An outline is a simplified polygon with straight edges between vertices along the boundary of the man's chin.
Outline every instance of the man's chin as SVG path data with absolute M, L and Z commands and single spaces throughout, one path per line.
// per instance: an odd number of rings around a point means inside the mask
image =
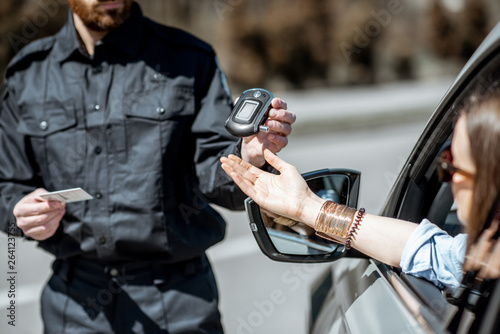
M 120 18 L 116 19 L 109 18 L 103 18 L 105 19 L 101 19 L 97 22 L 92 22 L 87 24 L 88 28 L 89 28 L 96 31 L 104 32 L 108 32 L 113 30 L 117 28 L 123 24 L 124 20 Z
M 88 4 L 83 1 L 85 0 L 69 0 L 69 3 L 74 13 L 80 17 L 87 28 L 95 31 L 104 32 L 108 32 L 117 28 L 123 24 L 130 15 L 132 4 L 132 2 L 118 1 L 111 1 L 94 4 Z

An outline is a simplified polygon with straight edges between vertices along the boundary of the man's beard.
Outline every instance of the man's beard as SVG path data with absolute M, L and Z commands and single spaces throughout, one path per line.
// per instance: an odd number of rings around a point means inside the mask
M 107 9 L 99 6 L 99 3 L 106 3 L 119 2 L 110 0 L 109 1 L 99 0 L 90 1 L 82 0 L 67 0 L 72 10 L 82 21 L 88 28 L 97 31 L 102 31 L 106 32 L 114 29 L 120 26 L 129 16 L 133 0 L 122 0 L 123 4 L 122 8 L 112 9 Z

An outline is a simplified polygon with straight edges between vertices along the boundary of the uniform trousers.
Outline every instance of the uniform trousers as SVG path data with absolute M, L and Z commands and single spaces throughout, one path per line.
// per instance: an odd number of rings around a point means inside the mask
M 218 307 L 218 293 L 215 279 L 206 255 L 202 257 L 176 264 L 163 264 L 155 262 L 144 262 L 115 265 L 101 265 L 97 261 L 83 260 L 56 260 L 53 264 L 53 274 L 42 293 L 42 315 L 45 334 L 73 333 L 146 333 L 150 334 L 163 333 L 175 334 L 200 333 L 223 334 Z

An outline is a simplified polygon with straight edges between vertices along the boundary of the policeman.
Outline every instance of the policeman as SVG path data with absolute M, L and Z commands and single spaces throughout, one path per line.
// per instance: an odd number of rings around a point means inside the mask
M 214 203 L 230 209 L 242 209 L 244 196 L 220 167 L 219 157 L 235 154 L 258 167 L 267 168 L 262 152 L 265 147 L 277 152 L 286 146 L 295 116 L 281 99 L 274 99 L 267 124 L 271 131 L 240 140 L 229 135 L 223 127 L 232 106 L 230 96 L 213 50 L 210 46 L 185 32 L 158 24 L 144 17 L 138 5 L 132 1 L 68 0 L 71 10 L 66 24 L 58 34 L 29 44 L 11 61 L 1 93 L 0 117 L 0 226 L 5 232 L 10 224 L 17 223 L 17 234 L 38 242 L 40 247 L 54 255 L 53 275 L 42 293 L 42 314 L 46 333 L 222 333 L 215 280 L 205 254 L 207 248 L 223 239 L 226 225 L 220 215 L 207 204 Z M 93 195 L 93 200 L 66 204 L 42 199 L 39 194 L 80 186 Z

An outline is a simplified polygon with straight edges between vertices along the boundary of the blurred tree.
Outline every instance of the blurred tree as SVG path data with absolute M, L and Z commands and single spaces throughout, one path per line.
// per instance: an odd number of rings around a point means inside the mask
M 377 83 L 382 81 L 419 78 L 428 75 L 455 74 L 476 48 L 500 17 L 500 5 L 497 0 L 464 0 L 461 8 L 453 6 L 457 11 L 451 12 L 444 0 L 423 0 L 416 2 L 397 0 L 216 0 L 206 1 L 173 0 L 138 0 L 146 15 L 159 22 L 185 29 L 214 45 L 231 85 L 237 86 L 236 90 L 251 86 L 265 86 L 271 88 L 302 88 L 332 85 Z M 32 40 L 55 33 L 64 24 L 67 13 L 67 0 L 0 0 L 0 73 L 4 73 L 5 67 L 14 54 Z M 442 71 L 437 72 L 423 69 L 431 62 Z M 387 15 L 395 5 L 401 7 L 401 11 Z M 420 26 L 416 22 L 426 22 Z
M 4 71 L 11 58 L 23 47 L 33 40 L 53 34 L 59 30 L 63 24 L 68 12 L 66 0 L 40 0 L 36 1 L 30 0 L 2 0 L 0 7 L 0 74 L 1 72 L 0 82 L 3 82 Z
M 375 19 L 370 12 L 374 7 L 373 5 L 374 1 L 368 0 L 354 0 L 352 1 L 339 1 L 335 3 L 334 10 L 336 14 L 336 20 L 331 27 L 334 31 L 333 38 L 336 49 L 335 58 L 335 66 L 344 67 L 344 75 L 342 79 L 346 84 L 370 84 L 375 82 L 375 55 L 374 53 L 377 42 L 384 30 L 382 26 Z M 329 78 L 335 82 L 337 78 Z
M 256 85 L 263 85 L 267 80 L 280 81 L 282 85 L 298 88 L 310 85 L 325 84 L 329 59 L 328 33 L 331 22 L 329 15 L 327 0 L 275 0 L 271 2 L 265 1 L 258 1 L 259 7 L 250 2 L 246 2 L 235 8 L 229 17 L 223 22 L 223 26 L 228 52 L 233 56 L 228 65 L 228 75 L 235 84 Z
M 429 47 L 437 56 L 445 59 L 459 56 L 461 47 L 460 44 L 460 37 L 458 33 L 458 27 L 462 24 L 456 20 L 453 20 L 452 15 L 446 7 L 442 4 L 441 0 L 432 0 L 431 5 L 425 14 L 428 19 L 428 26 L 426 39 Z
M 466 0 L 460 18 L 462 30 L 462 40 L 460 53 L 460 57 L 466 61 L 470 57 L 487 35 L 490 29 L 488 22 L 488 13 L 487 6 L 484 0 Z

